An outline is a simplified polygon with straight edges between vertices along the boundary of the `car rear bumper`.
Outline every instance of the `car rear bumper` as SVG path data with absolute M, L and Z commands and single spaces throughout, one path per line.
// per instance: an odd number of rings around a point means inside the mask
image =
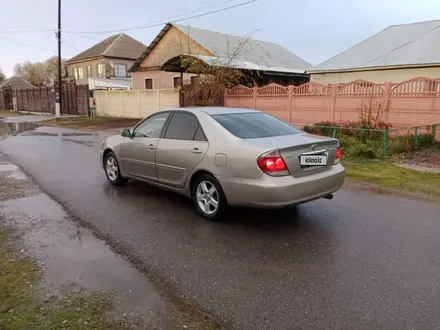
M 264 208 L 279 208 L 302 203 L 324 197 L 340 189 L 343 185 L 345 177 L 345 168 L 340 164 L 336 164 L 328 171 L 297 178 L 291 176 L 273 177 L 263 174 L 261 178 L 257 179 L 248 179 L 218 176 L 216 176 L 224 191 L 229 204 L 236 206 L 248 206 Z

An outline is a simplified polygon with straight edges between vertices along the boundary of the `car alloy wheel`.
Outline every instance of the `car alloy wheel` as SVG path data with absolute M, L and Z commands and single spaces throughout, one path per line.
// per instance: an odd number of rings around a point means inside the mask
M 111 152 L 106 155 L 104 162 L 104 167 L 107 178 L 109 182 L 113 185 L 122 185 L 126 183 L 127 179 L 122 176 L 118 162 L 113 152 Z
M 118 166 L 116 160 L 113 156 L 109 156 L 106 161 L 106 170 L 108 178 L 113 182 L 117 180 L 119 172 Z
M 196 193 L 198 205 L 201 211 L 207 215 L 211 215 L 215 213 L 218 209 L 220 200 L 218 192 L 214 184 L 210 182 L 205 180 L 206 181 L 201 181 L 197 187 Z

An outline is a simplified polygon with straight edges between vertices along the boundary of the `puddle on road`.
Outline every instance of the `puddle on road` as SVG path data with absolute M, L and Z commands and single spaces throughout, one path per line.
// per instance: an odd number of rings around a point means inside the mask
M 28 131 L 36 130 L 35 129 L 40 126 L 38 122 L 0 122 L 0 136 L 4 135 L 15 135 Z
M 84 137 L 98 135 L 91 132 L 75 132 L 53 133 L 41 131 L 34 131 L 41 125 L 37 122 L 0 122 L 0 139 L 5 138 L 9 135 L 15 136 L 19 134 L 25 136 L 50 136 L 55 137 L 60 136 L 66 141 L 84 144 L 88 146 L 93 145 L 94 141 L 80 141 L 68 139 L 68 137 Z

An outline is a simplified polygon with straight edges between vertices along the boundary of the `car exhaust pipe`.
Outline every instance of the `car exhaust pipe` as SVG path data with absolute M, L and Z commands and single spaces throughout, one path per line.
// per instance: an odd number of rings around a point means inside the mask
M 329 200 L 333 199 L 334 195 L 333 197 L 333 194 L 331 194 L 329 195 L 322 197 Z

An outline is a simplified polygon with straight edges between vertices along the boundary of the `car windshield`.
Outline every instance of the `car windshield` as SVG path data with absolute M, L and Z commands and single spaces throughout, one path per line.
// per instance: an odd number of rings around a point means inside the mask
M 303 132 L 278 119 L 268 114 L 259 112 L 252 112 L 248 113 L 225 114 L 215 115 L 211 116 L 227 130 L 232 134 L 240 138 L 245 139 L 263 138 L 270 137 L 288 135 L 299 134 Z

